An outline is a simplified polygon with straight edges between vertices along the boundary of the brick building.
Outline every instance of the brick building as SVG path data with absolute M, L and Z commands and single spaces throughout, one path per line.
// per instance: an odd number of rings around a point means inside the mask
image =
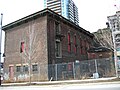
M 79 60 L 88 60 L 88 56 L 87 51 L 93 44 L 92 45 L 93 38 L 93 34 L 90 33 L 79 26 L 76 25 L 72 22 L 59 15 L 48 9 L 43 10 L 35 13 L 4 26 L 3 29 L 5 32 L 5 52 L 6 56 L 4 64 L 4 76 L 5 81 L 24 81 L 22 80 L 28 81 L 30 78 L 32 81 L 41 80 L 49 80 L 52 75 L 52 74 L 49 67 L 47 66 L 51 64 L 64 63 L 74 62 Z M 23 75 L 23 70 L 24 72 L 24 78 Z M 38 67 L 41 66 L 41 68 Z

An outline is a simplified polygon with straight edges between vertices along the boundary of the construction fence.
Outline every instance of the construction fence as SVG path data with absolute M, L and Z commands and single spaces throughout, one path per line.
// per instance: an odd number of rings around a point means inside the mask
M 108 77 L 115 76 L 115 72 L 114 63 L 113 61 L 107 58 L 103 59 L 89 60 L 83 61 L 79 61 L 67 63 L 57 64 L 53 65 L 49 65 L 49 74 L 51 78 L 51 79 L 56 80 L 62 80 L 77 79 L 82 79 L 93 78 L 97 78 Z
M 115 69 L 114 62 L 113 60 L 108 58 L 106 58 L 102 59 L 88 60 L 80 61 L 76 60 L 75 62 L 64 63 L 56 64 L 42 65 L 38 63 L 34 64 L 31 65 L 31 69 L 29 66 L 28 64 L 28 66 L 24 65 L 22 67 L 20 66 L 16 66 L 14 65 L 13 69 L 10 70 L 11 66 L 9 69 L 7 74 L 5 71 L 4 76 L 4 80 L 6 81 L 11 80 L 15 82 L 18 81 L 46 81 L 51 80 L 49 81 L 56 80 L 54 81 L 61 80 L 76 80 L 95 78 L 109 77 L 116 76 Z M 10 73 L 11 70 L 15 70 L 13 72 L 15 73 Z

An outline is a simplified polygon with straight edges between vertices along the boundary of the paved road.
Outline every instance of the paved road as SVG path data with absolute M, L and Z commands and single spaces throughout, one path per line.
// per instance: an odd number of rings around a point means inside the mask
M 4 87 L 0 87 L 0 90 L 120 90 L 120 84 L 86 84 L 88 85 L 84 84 L 73 84 L 69 85 L 58 85 L 52 86 L 54 85 L 50 86 L 16 86 Z

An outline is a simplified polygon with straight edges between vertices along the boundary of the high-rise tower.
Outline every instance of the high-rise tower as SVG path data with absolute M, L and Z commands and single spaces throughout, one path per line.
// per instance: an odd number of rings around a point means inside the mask
M 78 25 L 79 23 L 78 13 L 78 9 L 72 0 L 44 0 L 44 7 L 47 8 L 48 8 L 61 15 L 71 21 Z

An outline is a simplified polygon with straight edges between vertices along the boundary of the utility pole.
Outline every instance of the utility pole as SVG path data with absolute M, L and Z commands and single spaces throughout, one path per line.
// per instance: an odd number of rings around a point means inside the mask
M 2 22 L 3 14 L 1 12 L 1 16 L 0 27 L 0 87 L 1 85 L 1 59 L 2 55 L 1 51 L 2 39 Z

